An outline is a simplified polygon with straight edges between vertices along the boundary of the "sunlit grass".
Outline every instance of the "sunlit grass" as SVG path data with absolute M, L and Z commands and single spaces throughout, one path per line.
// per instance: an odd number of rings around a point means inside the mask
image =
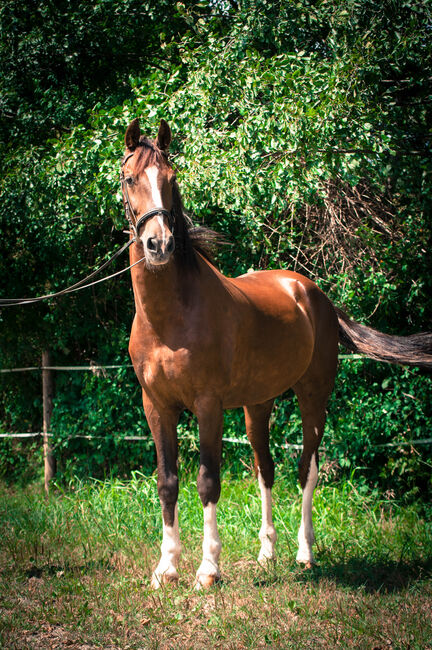
M 46 501 L 39 486 L 20 491 L 3 489 L 0 498 L 0 559 L 1 563 L 0 646 L 18 648 L 89 645 L 96 647 L 255 647 L 399 647 L 426 648 L 432 641 L 431 605 L 432 599 L 432 528 L 429 507 L 403 506 L 351 481 L 317 488 L 314 515 L 318 566 L 307 572 L 295 564 L 296 540 L 300 516 L 301 494 L 297 484 L 282 478 L 275 483 L 274 517 L 279 536 L 277 544 L 278 562 L 264 570 L 255 563 L 259 548 L 260 500 L 254 479 L 225 479 L 217 512 L 223 548 L 221 564 L 223 583 L 206 594 L 193 591 L 194 573 L 200 561 L 202 537 L 202 511 L 193 478 L 184 479 L 179 498 L 179 515 L 183 550 L 179 586 L 153 593 L 148 580 L 158 557 L 161 534 L 161 515 L 154 476 L 146 479 L 137 473 L 131 481 L 77 482 L 68 489 L 57 487 Z

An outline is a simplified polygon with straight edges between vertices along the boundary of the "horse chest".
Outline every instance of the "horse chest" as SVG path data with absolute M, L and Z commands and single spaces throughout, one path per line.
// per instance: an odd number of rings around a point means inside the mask
M 153 386 L 159 382 L 176 381 L 185 371 L 187 367 L 188 353 L 185 349 L 172 350 L 163 346 L 151 351 L 143 362 L 143 378 L 147 386 Z
M 174 402 L 193 411 L 196 397 L 209 391 L 219 394 L 223 392 L 220 385 L 223 377 L 223 385 L 227 380 L 226 373 L 221 372 L 223 364 L 220 353 L 220 346 L 208 341 L 204 337 L 199 339 L 199 345 L 185 345 L 174 349 L 165 345 L 142 345 L 139 349 L 139 353 L 131 354 L 138 379 L 147 393 L 166 403 Z

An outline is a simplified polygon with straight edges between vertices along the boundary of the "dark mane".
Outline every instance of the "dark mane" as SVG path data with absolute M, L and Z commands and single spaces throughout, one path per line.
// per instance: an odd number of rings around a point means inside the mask
M 172 196 L 173 202 L 172 211 L 174 219 L 174 232 L 176 245 L 174 254 L 177 261 L 185 268 L 198 269 L 196 253 L 200 254 L 211 263 L 215 264 L 214 257 L 220 244 L 224 242 L 223 236 L 210 229 L 202 226 L 194 227 L 192 221 L 185 212 L 178 185 L 174 181 Z M 159 167 L 171 166 L 166 153 L 158 148 L 155 142 L 141 136 L 138 147 L 135 171 L 139 176 L 148 166 L 155 165 Z
M 176 246 L 175 255 L 179 263 L 189 268 L 198 268 L 196 251 L 213 264 L 215 264 L 214 257 L 220 244 L 223 243 L 223 237 L 216 232 L 208 228 L 201 226 L 194 226 L 189 216 L 185 213 L 179 189 L 175 181 L 173 188 L 172 199 L 173 197 L 173 205 L 172 209 L 175 225 L 175 236 Z

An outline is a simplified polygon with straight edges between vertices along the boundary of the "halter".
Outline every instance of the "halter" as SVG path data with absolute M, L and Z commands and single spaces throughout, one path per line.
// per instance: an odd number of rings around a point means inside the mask
M 174 216 L 172 210 L 171 212 L 162 207 L 154 208 L 146 212 L 139 218 L 135 216 L 134 210 L 131 204 L 127 188 L 127 185 L 124 173 L 123 168 L 128 159 L 134 155 L 134 152 L 126 156 L 121 163 L 121 169 L 120 180 L 125 199 L 124 204 L 125 214 L 131 229 L 134 235 L 134 239 L 137 239 L 141 227 L 151 218 L 157 215 L 159 215 L 167 217 L 172 234 L 174 234 Z M 133 221 L 132 214 L 135 218 L 135 225 Z

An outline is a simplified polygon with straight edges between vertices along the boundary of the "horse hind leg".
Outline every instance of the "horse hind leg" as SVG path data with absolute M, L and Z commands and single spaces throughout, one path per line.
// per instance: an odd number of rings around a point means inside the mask
M 298 543 L 299 545 L 296 560 L 300 563 L 304 563 L 309 569 L 315 562 L 312 547 L 315 541 L 315 537 L 312 520 L 312 510 L 313 494 L 317 483 L 318 475 L 318 455 L 316 451 L 310 456 L 303 452 L 301 459 L 299 468 L 300 482 L 303 490 L 302 507 L 302 515 L 301 522 L 298 534 Z
M 265 565 L 270 561 L 275 559 L 275 545 L 277 536 L 272 517 L 272 499 L 271 492 L 274 481 L 274 463 L 269 450 L 269 421 L 273 403 L 273 399 L 263 404 L 244 407 L 246 431 L 254 452 L 254 462 L 255 472 L 257 476 L 261 495 L 262 515 L 262 521 L 259 536 L 261 544 L 258 561 L 261 565 Z
M 298 399 L 302 418 L 303 436 L 303 449 L 299 464 L 299 479 L 302 489 L 302 513 L 301 522 L 298 534 L 298 550 L 296 558 L 298 562 L 302 563 L 309 567 L 315 562 L 312 547 L 315 541 L 312 517 L 312 506 L 314 490 L 318 479 L 318 448 L 323 435 L 326 418 L 326 410 L 327 402 L 333 386 L 334 372 L 332 371 L 327 378 L 318 378 L 311 372 L 307 378 L 303 379 L 293 387 Z

